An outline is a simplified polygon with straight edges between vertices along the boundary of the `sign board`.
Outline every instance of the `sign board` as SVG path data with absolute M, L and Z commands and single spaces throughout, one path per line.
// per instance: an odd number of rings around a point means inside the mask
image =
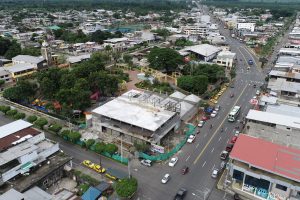
M 259 104 L 258 103 L 258 100 L 256 99 L 251 99 L 250 102 L 250 104 L 255 105 Z
M 153 152 L 164 153 L 164 147 L 158 145 L 152 144 L 151 145 L 151 149 Z

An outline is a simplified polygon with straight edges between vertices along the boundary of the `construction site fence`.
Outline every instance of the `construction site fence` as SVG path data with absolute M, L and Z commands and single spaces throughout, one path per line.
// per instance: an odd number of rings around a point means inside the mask
M 142 152 L 139 152 L 139 157 L 145 159 L 147 159 L 153 161 L 163 161 L 168 159 L 178 152 L 184 145 L 186 142 L 188 138 L 191 134 L 194 134 L 196 128 L 195 126 L 191 124 L 187 124 L 187 131 L 185 131 L 185 135 L 183 140 L 175 146 L 172 150 L 167 153 L 164 153 L 157 155 L 154 156 L 146 154 Z

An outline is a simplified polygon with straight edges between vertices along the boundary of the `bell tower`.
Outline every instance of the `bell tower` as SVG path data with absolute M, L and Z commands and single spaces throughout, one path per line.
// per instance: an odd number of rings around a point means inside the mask
M 46 61 L 47 61 L 47 65 L 50 66 L 52 63 L 52 57 L 49 45 L 44 39 L 44 43 L 43 41 L 41 49 L 41 54 Z

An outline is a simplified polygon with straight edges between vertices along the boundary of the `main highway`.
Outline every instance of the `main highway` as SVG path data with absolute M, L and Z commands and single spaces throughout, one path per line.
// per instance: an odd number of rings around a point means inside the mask
M 230 31 L 223 29 L 222 25 L 212 17 L 212 22 L 219 24 L 220 33 L 225 36 L 228 43 L 231 48 L 231 51 L 236 53 L 237 57 L 236 77 L 234 83 L 234 88 L 228 88 L 220 98 L 218 104 L 222 107 L 216 117 L 208 120 L 197 135 L 194 143 L 185 145 L 176 155 L 179 159 L 177 164 L 173 167 L 168 167 L 168 161 L 156 163 L 151 167 L 142 166 L 137 160 L 133 160 L 130 165 L 131 174 L 138 179 L 139 187 L 137 194 L 137 199 L 144 200 L 166 200 L 173 199 L 178 189 L 182 187 L 188 189 L 186 199 L 191 200 L 202 200 L 206 199 L 217 200 L 223 198 L 222 194 L 216 197 L 212 194 L 216 187 L 217 179 L 212 179 L 211 174 L 214 168 L 220 168 L 220 152 L 225 149 L 227 143 L 234 134 L 235 127 L 242 127 L 239 122 L 232 123 L 227 121 L 228 112 L 236 105 L 241 106 L 241 113 L 239 116 L 240 121 L 247 113 L 252 106 L 249 102 L 255 95 L 257 89 L 264 83 L 265 75 L 258 65 L 258 58 L 242 43 L 235 39 L 230 37 Z M 73 157 L 73 161 L 75 166 L 85 159 L 88 159 L 94 162 L 99 162 L 99 156 L 91 152 L 84 150 L 65 141 L 60 138 L 47 133 L 48 138 L 58 141 L 62 150 Z M 127 172 L 128 168 L 118 163 L 112 161 L 106 158 L 102 158 L 103 167 L 112 167 Z M 166 184 L 162 184 L 161 179 L 165 173 L 171 174 L 171 180 Z M 190 170 L 186 175 L 181 175 L 181 167 L 188 166 Z M 253 60 L 254 64 L 250 67 L 248 63 L 249 58 Z M 229 97 L 231 93 L 235 94 L 233 98 Z M 210 124 L 214 125 L 212 129 L 209 128 Z M 206 7 L 203 12 L 208 12 Z M 255 84 L 257 88 L 252 87 Z M 247 71 L 248 66 L 251 68 Z

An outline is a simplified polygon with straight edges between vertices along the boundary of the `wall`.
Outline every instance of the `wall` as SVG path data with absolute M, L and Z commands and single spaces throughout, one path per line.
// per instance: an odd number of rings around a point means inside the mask
M 46 158 L 50 156 L 56 152 L 59 151 L 59 145 L 58 143 L 54 144 L 52 144 L 54 145 L 49 148 L 45 149 L 41 152 L 40 152 L 38 156 L 46 159 Z

